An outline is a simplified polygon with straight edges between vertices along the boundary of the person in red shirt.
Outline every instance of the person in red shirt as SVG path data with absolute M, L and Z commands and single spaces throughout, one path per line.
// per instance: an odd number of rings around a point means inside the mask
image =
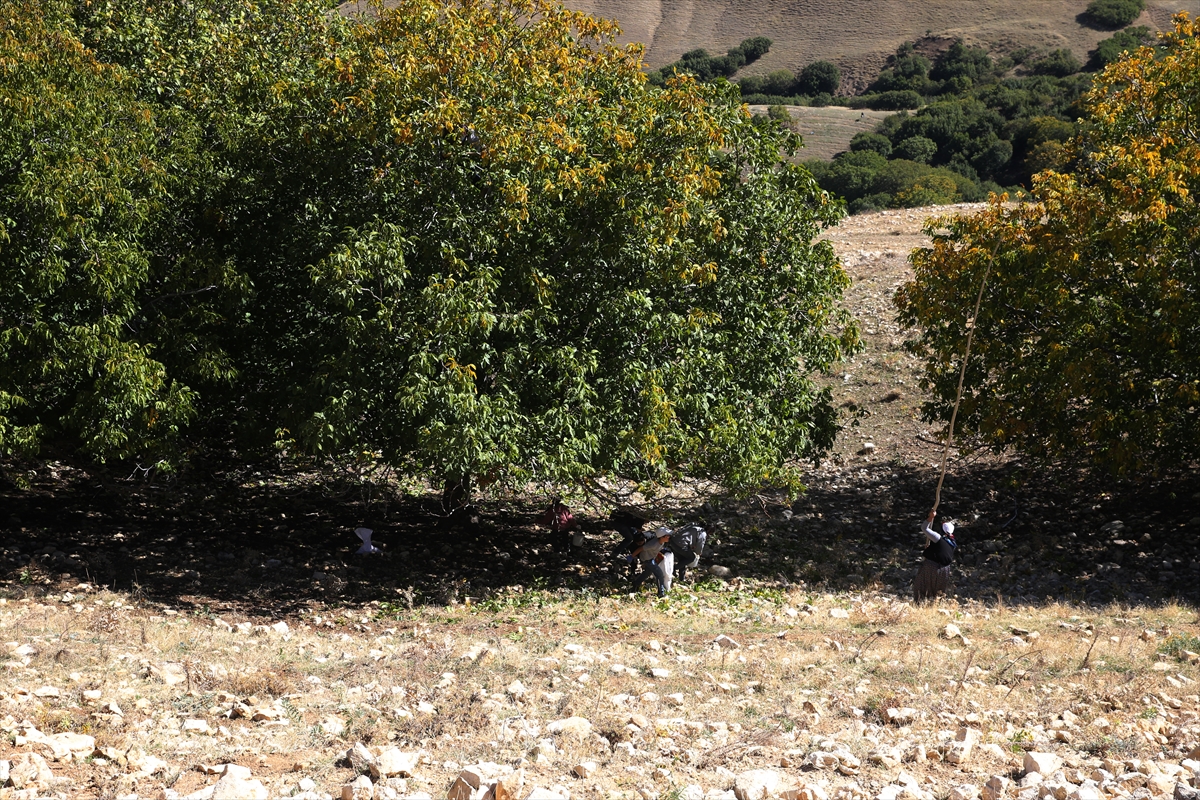
M 556 550 L 563 553 L 569 553 L 571 546 L 573 532 L 579 529 L 579 522 L 573 515 L 568 507 L 563 504 L 561 497 L 556 497 L 549 507 L 538 517 L 538 523 L 547 526 L 551 532 L 551 541 Z

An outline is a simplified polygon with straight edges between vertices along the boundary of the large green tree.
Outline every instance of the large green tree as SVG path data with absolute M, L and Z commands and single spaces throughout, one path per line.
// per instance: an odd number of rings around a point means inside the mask
M 805 171 L 780 160 L 798 142 L 788 132 L 753 124 L 730 87 L 703 86 L 681 77 L 660 90 L 648 85 L 637 48 L 616 47 L 614 26 L 543 0 L 403 0 L 359 17 L 330 16 L 319 2 L 222 0 L 148 8 L 100 0 L 84 6 L 50 2 L 43 13 L 82 54 L 104 64 L 145 116 L 149 136 L 175 149 L 163 198 L 132 237 L 146 267 L 131 274 L 130 336 L 162 365 L 164 386 L 176 380 L 197 415 L 185 442 L 232 442 L 241 449 L 279 445 L 334 457 L 369 452 L 409 473 L 443 479 L 575 481 L 604 474 L 663 482 L 685 473 L 715 477 L 741 489 L 796 480 L 795 461 L 826 449 L 835 433 L 835 412 L 811 378 L 855 345 L 855 329 L 835 308 L 846 279 L 829 246 L 814 239 L 842 213 Z
M 1074 165 L 1071 172 L 1046 171 L 1035 177 L 1031 202 L 1011 206 L 999 201 L 975 215 L 940 220 L 930 227 L 934 245 L 912 254 L 915 276 L 896 296 L 903 322 L 921 327 L 919 347 L 927 357 L 926 382 L 935 397 L 926 407 L 927 417 L 947 419 L 953 403 L 971 309 L 985 272 L 991 269 L 976 328 L 959 422 L 997 447 L 1012 446 L 1041 457 L 1081 456 L 1118 473 L 1139 474 L 1200 457 L 1200 194 L 1200 41 L 1195 23 L 1181 15 L 1158 51 L 1144 47 L 1103 71 L 1089 97 L 1084 133 L 1066 146 L 1063 161 Z

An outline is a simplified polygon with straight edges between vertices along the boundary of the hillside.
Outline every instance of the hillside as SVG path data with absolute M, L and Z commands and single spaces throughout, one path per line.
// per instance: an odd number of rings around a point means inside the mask
M 795 69 L 820 58 L 837 63 L 844 73 L 843 91 L 860 88 L 867 76 L 873 76 L 899 44 L 926 35 L 961 38 L 1001 51 L 1027 46 L 1047 50 L 1068 48 L 1081 58 L 1109 33 L 1093 30 L 1076 20 L 1086 6 L 1086 0 L 1011 0 L 1007 2 L 951 0 L 912 3 L 899 0 L 675 0 L 568 0 L 567 5 L 620 22 L 627 41 L 645 43 L 647 63 L 657 67 L 674 61 L 685 52 L 700 47 L 721 54 L 748 36 L 767 35 L 774 41 L 771 51 L 748 70 L 762 74 L 779 68 Z M 1135 24 L 1166 29 L 1174 12 L 1184 10 L 1195 16 L 1200 10 L 1200 0 L 1147 0 L 1147 10 Z

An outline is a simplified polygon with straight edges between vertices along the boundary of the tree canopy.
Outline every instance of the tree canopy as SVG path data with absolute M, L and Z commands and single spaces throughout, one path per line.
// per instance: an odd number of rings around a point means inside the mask
M 1200 141 L 1194 123 L 1200 115 L 1200 43 L 1196 23 L 1181 14 L 1157 51 L 1143 47 L 1103 71 L 1088 98 L 1084 132 L 1066 145 L 1065 163 L 1074 164 L 1070 172 L 1047 171 L 1035 176 L 1031 202 L 1009 207 L 1000 199 L 978 214 L 934 221 L 932 247 L 914 252 L 915 278 L 896 295 L 903 322 L 921 327 L 919 350 L 927 356 L 927 383 L 935 398 L 924 409 L 929 419 L 948 419 L 975 294 L 995 252 L 968 367 L 959 424 L 997 447 L 1011 446 L 1043 458 L 1082 454 L 1092 462 L 1120 474 L 1142 474 L 1195 459 L 1200 453 L 1200 246 Z
M 829 397 L 811 378 L 856 345 L 856 330 L 835 304 L 847 280 L 828 244 L 813 240 L 843 212 L 804 169 L 780 160 L 799 143 L 786 129 L 752 124 L 733 89 L 676 77 L 660 89 L 648 84 L 637 48 L 614 45 L 615 26 L 545 0 L 403 0 L 350 19 L 331 14 L 318 0 L 216 0 L 187 4 L 3 0 L 0 18 L 0 173 L 6 189 L 0 201 L 0 449 L 81 448 L 97 458 L 149 458 L 167 466 L 198 447 L 379 458 L 409 474 L 444 479 L 575 481 L 608 474 L 652 482 L 689 474 L 717 477 L 736 490 L 797 481 L 796 461 L 829 447 L 837 425 Z

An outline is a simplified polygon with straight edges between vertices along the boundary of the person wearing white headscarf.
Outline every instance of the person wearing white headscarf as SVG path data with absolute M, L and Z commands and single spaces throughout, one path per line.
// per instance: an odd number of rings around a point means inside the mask
M 940 533 L 931 528 L 937 513 L 931 510 L 922 530 L 925 535 L 926 546 L 923 552 L 924 559 L 914 580 L 914 600 L 919 603 L 934 600 L 948 588 L 950 577 L 950 566 L 953 562 L 957 546 L 954 535 L 955 527 L 952 521 L 942 522 Z

